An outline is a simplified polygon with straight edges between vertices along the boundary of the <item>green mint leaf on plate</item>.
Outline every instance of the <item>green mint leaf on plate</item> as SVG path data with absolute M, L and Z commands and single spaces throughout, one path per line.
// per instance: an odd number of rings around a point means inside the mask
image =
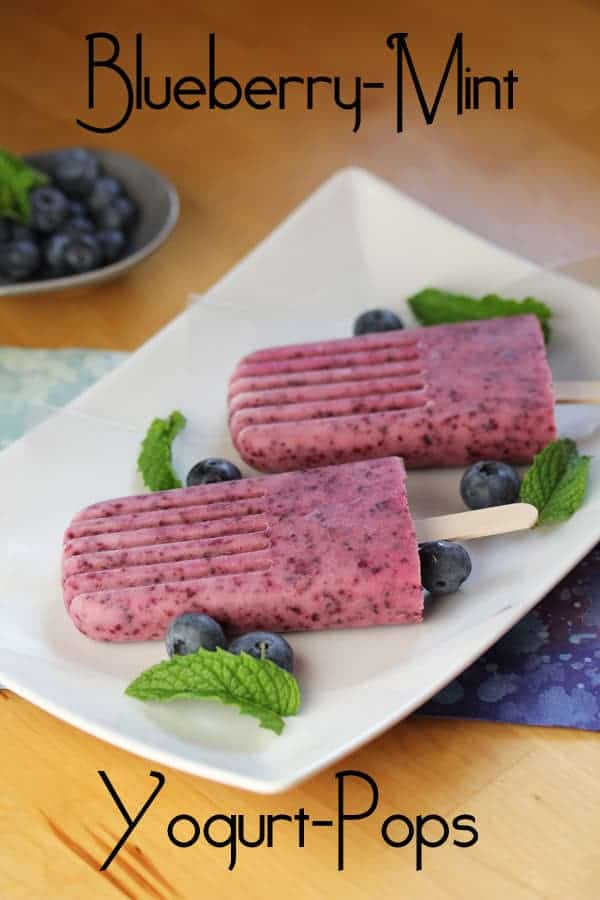
M 295 677 L 268 659 L 259 659 L 242 652 L 239 656 L 218 648 L 214 651 L 201 649 L 195 653 L 174 657 L 151 667 L 140 674 L 126 689 L 126 694 L 142 701 L 165 701 L 182 698 L 216 700 L 224 703 L 238 706 L 241 713 L 254 716 L 259 720 L 261 726 L 280 734 L 284 727 L 283 716 L 296 715 L 300 705 L 300 691 Z
M 156 418 L 152 422 L 143 441 L 137 463 L 145 485 L 152 491 L 161 491 L 181 487 L 181 483 L 174 471 L 172 465 L 172 444 L 176 436 L 185 427 L 186 419 L 180 411 L 173 411 L 166 419 Z
M 49 180 L 48 176 L 27 164 L 23 159 L 10 153 L 6 149 L 0 148 L 0 218 L 6 218 L 26 224 L 28 222 L 30 213 L 29 192 L 35 187 L 47 184 Z
M 542 302 L 529 297 L 522 300 L 506 299 L 494 294 L 490 294 L 478 299 L 433 288 L 426 288 L 408 299 L 411 310 L 419 323 L 426 326 L 527 314 L 535 314 L 540 322 L 547 344 L 551 335 L 550 322 L 553 312 Z
M 580 456 L 574 441 L 565 438 L 550 443 L 535 457 L 532 465 L 524 476 L 520 491 L 520 500 L 535 505 L 539 513 L 538 524 L 553 524 L 566 520 L 582 505 L 587 485 L 590 457 Z
M 551 524 L 566 520 L 577 511 L 583 502 L 587 486 L 590 461 L 590 456 L 580 456 L 570 464 L 557 489 L 540 515 L 538 520 L 540 524 Z

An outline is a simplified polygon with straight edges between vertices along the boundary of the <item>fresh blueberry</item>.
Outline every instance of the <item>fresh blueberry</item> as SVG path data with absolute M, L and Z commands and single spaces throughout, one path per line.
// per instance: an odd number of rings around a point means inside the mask
M 84 216 L 68 218 L 61 227 L 61 231 L 73 235 L 78 235 L 82 233 L 92 233 L 94 230 L 94 226 L 91 220 Z
M 262 631 L 256 631 L 239 636 L 232 641 L 228 648 L 231 653 L 236 654 L 244 652 L 258 659 L 268 659 L 287 671 L 292 672 L 293 668 L 293 650 L 287 641 L 280 635 Z
M 0 219 L 0 243 L 7 243 L 13 241 L 27 240 L 36 243 L 35 233 L 31 228 L 18 222 L 7 219 Z
M 419 550 L 422 584 L 424 588 L 432 594 L 447 594 L 456 592 L 472 571 L 472 565 L 469 555 L 463 546 L 458 543 L 443 541 L 427 542 L 420 545 Z
M 371 333 L 402 329 L 403 325 L 402 321 L 393 311 L 385 309 L 374 309 L 365 312 L 359 316 L 354 323 L 353 334 L 357 336 Z
M 67 266 L 69 272 L 75 274 L 86 272 L 94 269 L 100 266 L 102 261 L 102 255 L 100 246 L 94 235 L 83 233 L 71 236 L 71 240 L 65 249 L 64 254 Z
M 92 191 L 87 200 L 87 204 L 88 208 L 91 212 L 96 214 L 109 207 L 116 197 L 119 197 L 122 193 L 122 188 L 120 182 L 112 176 L 101 176 L 95 183 Z
M 242 475 L 238 467 L 227 460 L 218 458 L 207 458 L 195 464 L 188 473 L 186 480 L 186 486 L 192 486 L 240 479 Z
M 136 210 L 131 200 L 124 196 L 116 196 L 108 205 L 97 212 L 94 216 L 98 229 L 118 229 L 126 232 L 133 226 L 136 214 Z
M 63 192 L 51 186 L 44 186 L 33 189 L 29 194 L 29 198 L 31 210 L 30 215 L 30 223 L 33 228 L 45 233 L 54 232 L 64 221 L 68 214 L 68 201 Z
M 76 200 L 69 200 L 69 218 L 79 218 L 87 216 L 87 212 L 86 207 L 84 203 Z
M 59 275 L 63 275 L 67 273 L 66 262 L 64 256 L 65 248 L 69 243 L 71 236 L 63 232 L 59 231 L 50 236 L 44 247 L 44 259 L 49 269 L 51 275 L 55 276 Z
M 98 160 L 94 154 L 82 148 L 75 148 L 59 152 L 56 156 L 54 166 L 54 178 L 61 189 L 70 197 L 80 199 L 87 197 L 91 192 L 100 173 L 100 168 Z
M 105 263 L 111 263 L 123 256 L 127 246 L 127 241 L 123 232 L 118 229 L 101 229 L 95 234 L 100 245 Z
M 32 228 L 29 227 L 20 223 L 15 222 L 12 226 L 12 241 L 23 240 L 31 241 L 36 244 L 36 235 Z
M 50 237 L 45 248 L 45 259 L 54 276 L 83 273 L 96 268 L 101 264 L 102 260 L 100 245 L 94 236 L 86 233 L 72 234 L 64 232 L 58 232 Z
M 492 460 L 484 460 L 471 465 L 463 474 L 460 485 L 461 496 L 466 506 L 471 509 L 478 509 L 513 503 L 518 500 L 521 480 L 519 475 L 513 467 L 505 463 Z
M 11 221 L 7 219 L 0 218 L 0 244 L 8 243 L 12 239 L 13 227 Z
M 226 644 L 225 636 L 222 628 L 218 622 L 209 616 L 204 614 L 191 612 L 182 614 L 171 621 L 166 634 L 165 642 L 169 658 L 178 655 L 187 655 L 196 652 L 202 648 L 213 652 L 217 647 L 225 648 Z
M 14 282 L 30 278 L 40 266 L 40 253 L 36 244 L 30 240 L 15 240 L 0 245 L 0 271 L 9 281 Z

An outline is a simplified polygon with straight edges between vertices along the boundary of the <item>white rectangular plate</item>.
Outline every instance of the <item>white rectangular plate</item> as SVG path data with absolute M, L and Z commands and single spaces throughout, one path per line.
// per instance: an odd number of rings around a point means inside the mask
M 226 380 L 240 355 L 263 345 L 349 335 L 355 315 L 368 307 L 392 306 L 412 325 L 403 298 L 428 284 L 478 295 L 516 282 L 512 295 L 537 294 L 555 309 L 555 334 L 550 353 L 553 370 L 559 379 L 600 377 L 596 343 L 600 330 L 600 299 L 595 289 L 561 277 L 541 273 L 531 264 L 493 246 L 418 205 L 364 171 L 353 169 L 337 173 L 225 278 L 110 375 L 0 455 L 0 678 L 8 687 L 74 725 L 133 752 L 198 775 L 264 793 L 282 791 L 358 747 L 410 713 L 455 676 L 514 624 L 600 539 L 600 479 L 594 462 L 586 505 L 570 522 L 555 528 L 471 542 L 474 572 L 462 591 L 430 606 L 424 624 L 353 631 L 291 635 L 304 702 L 299 716 L 288 719 L 281 738 L 259 728 L 254 720 L 215 703 L 142 704 L 123 695 L 126 684 L 143 669 L 164 657 L 162 644 L 112 645 L 91 642 L 73 628 L 63 608 L 59 577 L 62 533 L 73 514 L 87 503 L 140 490 L 134 468 L 140 440 L 150 419 L 179 407 L 190 421 L 175 455 L 181 472 L 207 454 L 237 458 L 228 439 L 225 412 Z M 409 494 L 415 516 L 460 511 L 457 470 L 410 473 Z M 559 411 L 560 432 L 577 437 L 583 450 L 600 456 L 600 407 L 573 407 Z

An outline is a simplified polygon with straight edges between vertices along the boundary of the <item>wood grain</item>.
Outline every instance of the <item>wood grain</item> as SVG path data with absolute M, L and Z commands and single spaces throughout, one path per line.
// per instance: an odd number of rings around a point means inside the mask
M 540 4 L 532 0 L 480 6 L 468 3 L 316 2 L 286 5 L 260 0 L 253 4 L 180 0 L 162 7 L 137 0 L 107 0 L 101 5 L 7 0 L 0 13 L 2 137 L 17 152 L 82 143 L 118 148 L 140 156 L 172 177 L 181 192 L 182 217 L 172 241 L 129 276 L 99 288 L 0 300 L 0 342 L 24 346 L 91 346 L 130 350 L 140 345 L 185 306 L 187 292 L 207 289 L 272 229 L 286 214 L 336 168 L 362 164 L 437 210 L 519 253 L 549 264 L 597 253 L 600 242 L 600 144 L 597 47 L 600 34 L 600 7 L 588 0 Z M 426 898 L 595 898 L 599 880 L 597 738 L 591 734 L 482 723 L 410 719 L 339 764 L 371 773 L 381 788 L 380 808 L 372 819 L 348 824 L 345 872 L 336 871 L 336 842 L 333 830 L 313 830 L 300 850 L 291 831 L 279 831 L 275 848 L 242 849 L 235 871 L 228 872 L 225 851 L 199 844 L 186 850 L 169 844 L 165 827 L 173 815 L 187 811 L 202 821 L 215 812 L 245 814 L 250 827 L 261 812 L 295 812 L 301 805 L 315 817 L 330 818 L 336 810 L 335 768 L 278 797 L 259 797 L 164 769 L 168 784 L 108 872 L 97 871 L 122 829 L 122 821 L 96 772 L 105 769 L 132 810 L 149 795 L 151 764 L 79 732 L 11 694 L 1 694 L 3 787 L 0 796 L 0 894 L 5 900 L 225 896 L 265 897 Z M 127 58 L 136 30 L 144 33 L 150 73 L 205 71 L 207 32 L 216 31 L 222 67 L 244 79 L 256 74 L 360 74 L 373 80 L 391 78 L 393 59 L 383 44 L 389 31 L 408 30 L 428 85 L 434 84 L 455 32 L 464 30 L 468 62 L 477 72 L 515 69 L 520 77 L 517 110 L 455 116 L 447 112 L 427 128 L 412 111 L 406 133 L 394 134 L 391 96 L 369 98 L 360 133 L 353 135 L 346 115 L 323 102 L 309 115 L 298 102 L 284 111 L 137 112 L 125 129 L 109 137 L 85 135 L 74 123 L 86 110 L 84 34 L 97 27 L 118 33 Z M 426 852 L 424 869 L 417 874 L 412 850 L 387 848 L 378 834 L 382 818 L 395 813 L 475 814 L 481 836 L 477 846 L 462 850 L 451 845 Z M 366 802 L 358 787 L 352 803 Z

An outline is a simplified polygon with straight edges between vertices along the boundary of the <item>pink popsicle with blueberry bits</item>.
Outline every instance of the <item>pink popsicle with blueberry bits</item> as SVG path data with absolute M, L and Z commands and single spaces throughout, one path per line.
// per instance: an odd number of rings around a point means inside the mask
M 229 383 L 229 422 L 232 439 L 243 460 L 261 472 L 277 472 L 399 454 L 408 467 L 463 465 L 486 458 L 526 464 L 556 435 L 553 388 L 541 327 L 536 316 L 528 315 L 373 334 L 358 337 L 255 351 L 240 361 Z
M 184 612 L 201 610 L 235 631 L 262 629 L 277 631 L 328 629 L 417 622 L 422 618 L 423 602 L 417 541 L 406 495 L 404 465 L 397 457 L 181 489 L 102 502 L 86 508 L 75 517 L 64 536 L 63 583 L 66 608 L 77 629 L 94 639 L 118 642 L 162 638 L 171 619 Z

